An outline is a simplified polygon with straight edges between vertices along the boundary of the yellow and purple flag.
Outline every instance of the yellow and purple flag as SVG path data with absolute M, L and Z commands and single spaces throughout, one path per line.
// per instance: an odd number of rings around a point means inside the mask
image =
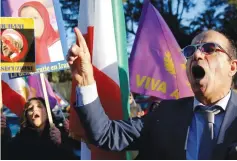
M 189 82 L 186 75 L 186 68 L 185 64 L 186 62 L 185 58 L 181 54 L 181 50 L 172 33 L 168 26 L 156 8 L 147 0 L 144 4 L 140 20 L 138 29 L 129 62 L 130 86 L 132 92 L 138 93 L 146 95 L 158 97 L 162 99 L 178 99 L 184 97 L 188 97 L 193 95 Z

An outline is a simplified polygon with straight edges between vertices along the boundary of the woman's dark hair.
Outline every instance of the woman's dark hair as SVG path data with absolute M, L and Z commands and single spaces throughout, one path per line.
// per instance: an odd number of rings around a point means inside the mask
M 25 104 L 23 114 L 20 121 L 21 123 L 21 128 L 33 128 L 33 127 L 30 123 L 27 117 L 27 111 L 28 107 L 30 104 L 30 102 L 34 100 L 39 101 L 44 105 L 43 108 L 46 108 L 46 104 L 44 98 L 40 97 L 35 97 L 28 99 L 28 100 Z M 52 116 L 53 121 L 54 121 L 56 120 L 54 114 L 51 109 L 50 109 Z M 48 121 L 47 122 L 48 124 Z

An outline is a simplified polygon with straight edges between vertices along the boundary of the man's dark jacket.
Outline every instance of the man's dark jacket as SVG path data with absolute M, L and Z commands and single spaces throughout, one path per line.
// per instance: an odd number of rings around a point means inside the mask
M 177 100 L 162 101 L 158 109 L 142 118 L 135 118 L 127 121 L 119 120 L 110 120 L 104 111 L 98 98 L 93 102 L 87 105 L 80 107 L 76 107 L 77 112 L 91 142 L 95 145 L 108 150 L 119 151 L 130 149 L 139 150 L 139 154 L 137 159 L 163 159 L 176 160 L 180 159 L 185 160 L 186 156 L 185 144 L 186 140 L 188 127 L 189 127 L 194 116 L 193 107 L 194 97 L 189 97 Z M 212 159 L 237 159 L 237 94 L 233 90 L 230 99 L 227 105 L 226 111 L 214 149 Z

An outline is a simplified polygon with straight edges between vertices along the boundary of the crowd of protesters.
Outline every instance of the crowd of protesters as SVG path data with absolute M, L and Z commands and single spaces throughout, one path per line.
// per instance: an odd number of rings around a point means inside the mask
M 6 116 L 1 115 L 1 139 L 2 141 L 1 159 L 8 159 L 13 160 L 18 159 L 22 160 L 35 159 L 39 160 L 48 159 L 52 160 L 57 159 L 57 160 L 66 159 L 81 159 L 73 153 L 74 145 L 80 145 L 80 142 L 76 141 L 69 137 L 69 120 L 63 120 L 63 126 L 61 127 L 58 119 L 54 115 L 52 111 L 51 111 L 53 122 L 54 123 L 50 125 L 46 109 L 45 99 L 39 97 L 35 97 L 28 100 L 29 101 L 25 104 L 24 111 L 20 120 L 20 130 L 15 137 L 11 137 L 11 132 L 7 124 Z
M 45 101 L 42 97 L 35 97 L 28 100 L 25 105 L 23 114 L 20 118 L 20 129 L 18 133 L 13 137 L 6 117 L 2 112 L 1 117 L 1 159 L 8 159 L 12 160 L 17 159 L 25 160 L 32 159 L 42 160 L 45 159 L 50 160 L 67 159 L 80 159 L 80 157 L 74 153 L 74 150 L 80 148 L 80 142 L 71 137 L 71 135 L 69 132 L 69 123 L 68 119 L 61 120 L 51 111 L 53 121 L 53 125 L 49 123 Z M 130 117 L 141 117 L 149 112 L 151 112 L 158 107 L 158 102 L 152 99 L 148 99 L 140 98 L 135 94 L 134 94 L 137 98 L 134 98 L 132 93 L 130 93 L 129 101 L 130 105 Z M 145 107 L 138 103 L 138 102 L 144 103 L 148 105 Z

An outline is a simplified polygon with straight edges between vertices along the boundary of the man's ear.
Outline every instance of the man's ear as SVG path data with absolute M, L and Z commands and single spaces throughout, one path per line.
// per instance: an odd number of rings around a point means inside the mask
M 230 66 L 231 69 L 230 70 L 229 74 L 232 78 L 234 76 L 237 71 L 237 60 L 232 60 Z

